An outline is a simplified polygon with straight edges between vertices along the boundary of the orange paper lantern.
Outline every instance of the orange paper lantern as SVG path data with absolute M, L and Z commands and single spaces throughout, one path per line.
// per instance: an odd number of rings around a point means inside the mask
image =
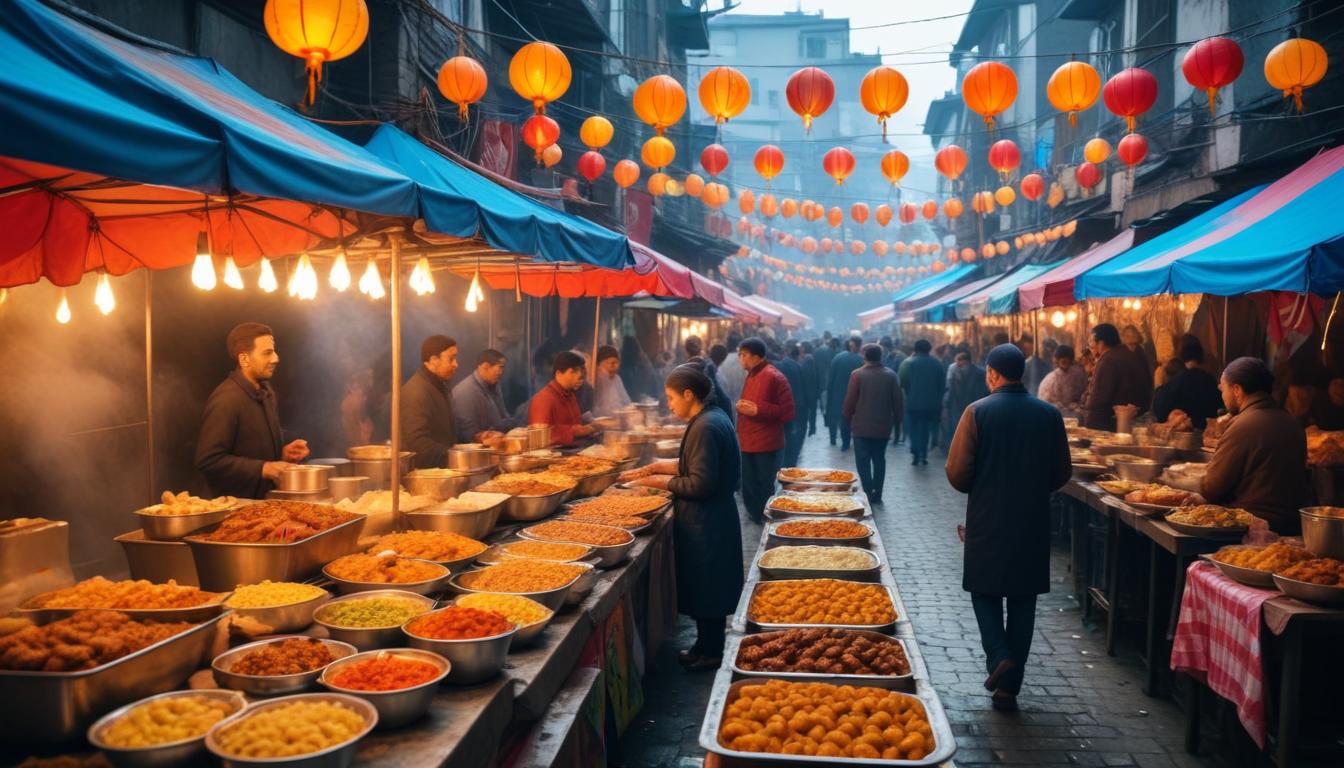
M 853 255 L 862 255 L 866 250 L 866 244 L 862 241 L 855 240 L 850 242 L 850 250 Z
M 818 245 L 817 240 L 811 236 L 804 236 L 800 242 L 799 246 L 802 251 L 807 254 L 813 254 L 817 251 Z
M 692 197 L 699 197 L 704 189 L 705 183 L 704 179 L 696 173 L 689 173 L 684 180 L 684 186 L 686 194 Z
M 755 211 L 755 197 L 751 190 L 747 189 L 742 189 L 739 193 L 739 210 L 744 214 L 749 214 Z
M 440 93 L 449 101 L 457 104 L 459 119 L 465 123 L 468 119 L 468 107 L 481 99 L 487 90 L 488 80 L 485 70 L 476 60 L 466 56 L 456 56 L 447 60 L 441 67 L 437 76 L 437 83 Z
M 969 109 L 982 116 L 987 126 L 992 130 L 994 126 L 994 117 L 1006 111 L 1015 101 L 1018 89 L 1018 84 L 1016 76 L 1012 69 L 1001 62 L 987 61 L 974 66 L 968 72 L 962 83 L 962 96 Z
M 934 158 L 936 170 L 950 181 L 955 181 L 965 170 L 967 163 L 967 156 L 964 150 L 955 144 L 951 144 L 937 151 Z
M 988 259 L 994 257 L 997 253 L 993 244 L 989 243 L 985 243 L 980 250 L 980 254 L 983 258 Z
M 749 104 L 751 96 L 750 84 L 746 77 L 738 70 L 725 66 L 718 66 L 706 73 L 698 87 L 698 95 L 702 106 L 709 115 L 714 118 L 716 124 L 721 124 L 741 114 Z
M 685 92 L 680 83 L 669 75 L 653 75 L 638 86 L 633 97 L 633 107 L 636 114 L 642 121 L 653 127 L 657 136 L 663 136 L 666 128 L 676 123 L 684 114 L 687 104 Z
M 878 66 L 866 74 L 860 85 L 860 100 L 866 110 L 876 116 L 881 127 L 884 140 L 886 136 L 888 119 L 905 105 L 909 94 L 909 87 L 905 77 L 895 69 L 887 66 Z
M 553 119 L 541 114 L 533 114 L 524 124 L 522 130 L 522 137 L 525 144 L 533 149 L 537 162 L 541 163 L 543 150 L 557 142 L 559 135 L 559 126 Z
M 964 247 L 960 252 L 960 256 L 961 260 L 967 263 L 971 263 L 975 262 L 977 258 L 977 254 L 975 249 L 970 247 Z
M 1006 207 L 1012 204 L 1016 199 L 1016 193 L 1012 187 L 1005 185 L 997 189 L 994 194 L 994 198 L 1000 207 Z
M 882 174 L 893 186 L 898 185 L 900 181 L 907 173 L 909 169 L 909 160 L 906 154 L 894 149 L 887 152 L 881 157 L 880 166 Z
M 844 220 L 843 211 L 838 207 L 831 207 L 827 213 L 827 220 L 829 225 L 834 228 L 840 227 Z
M 791 198 L 784 198 L 780 204 L 780 213 L 785 219 L 792 218 L 798 211 L 798 205 L 797 201 Z
M 267 0 L 263 12 L 265 29 L 272 42 L 284 52 L 304 60 L 307 77 L 306 104 L 314 104 L 317 85 L 322 81 L 322 64 L 344 58 L 359 50 L 368 35 L 369 15 L 364 0 Z
M 649 177 L 647 184 L 647 188 L 650 194 L 656 197 L 664 196 L 667 184 L 670 178 L 667 174 L 660 172 L 656 172 Z
M 511 86 L 520 97 L 532 103 L 538 115 L 544 113 L 546 104 L 559 98 L 566 92 L 571 82 L 572 72 L 570 64 L 560 49 L 551 43 L 535 41 L 523 46 L 515 53 L 510 62 L 509 74 Z
M 869 217 L 869 208 L 867 204 L 860 202 L 852 205 L 850 210 L 851 218 L 857 223 L 861 225 L 865 223 Z
M 1030 201 L 1034 201 L 1040 198 L 1045 189 L 1043 178 L 1038 174 L 1033 173 L 1023 177 L 1020 185 L 1023 196 Z
M 997 254 L 1002 256 L 1008 254 L 1010 250 L 1009 244 L 1005 241 L 997 241 L 994 246 Z
M 759 209 L 762 216 L 768 219 L 777 215 L 778 211 L 778 202 L 773 194 L 766 193 L 761 196 L 759 203 Z
M 885 227 L 889 224 L 893 217 L 893 212 L 890 206 L 886 204 L 879 204 L 874 212 L 874 217 L 879 226 Z
M 614 136 L 614 129 L 611 123 L 607 118 L 597 115 L 592 115 L 584 120 L 580 127 L 579 138 L 584 145 L 593 150 L 597 150 L 606 146 Z
M 559 163 L 563 155 L 562 149 L 556 144 L 553 143 L 543 149 L 541 157 L 544 167 L 550 168 Z
M 1095 102 L 1101 91 L 1100 76 L 1095 68 L 1085 62 L 1071 61 L 1060 66 L 1051 76 L 1047 85 L 1047 95 L 1050 102 L 1056 109 L 1067 113 L 1070 126 L 1077 127 L 1077 113 L 1090 108 Z
M 638 181 L 641 172 L 638 164 L 631 160 L 627 159 L 623 159 L 616 164 L 613 170 L 613 178 L 619 187 L 623 189 L 628 188 Z
M 1265 76 L 1270 85 L 1283 93 L 1284 98 L 1292 97 L 1299 114 L 1303 111 L 1303 91 L 1321 81 L 1328 68 L 1328 57 L 1324 48 L 1317 42 L 1303 38 L 1293 38 L 1276 45 L 1266 57 L 1264 65 Z
M 768 182 L 777 176 L 782 170 L 785 162 L 783 153 L 777 146 L 768 144 L 760 147 L 754 155 L 754 166 L 758 174 Z
M 715 182 L 710 182 L 705 185 L 701 193 L 700 198 L 703 203 L 713 209 L 718 209 L 726 202 L 729 196 L 728 188 L 723 184 Z M 638 166 L 636 165 L 636 174 L 638 171 Z
M 960 199 L 956 198 L 950 198 L 943 203 L 943 213 L 949 219 L 956 220 L 964 211 L 964 206 Z
M 797 71 L 791 75 L 786 85 L 786 97 L 791 109 L 801 117 L 806 130 L 809 134 L 813 120 L 827 111 L 834 99 L 835 92 L 834 81 L 822 70 L 815 67 L 808 67 Z
M 936 201 L 932 200 L 925 201 L 921 208 L 921 212 L 924 219 L 929 220 L 936 218 L 938 211 L 938 205 Z
M 644 143 L 641 152 L 641 157 L 645 165 L 658 170 L 671 164 L 675 158 L 676 152 L 675 145 L 668 139 L 663 136 L 659 135 L 651 138 Z
M 1109 156 L 1111 152 L 1111 146 L 1105 139 L 1099 137 L 1089 140 L 1084 147 L 1084 157 L 1087 162 L 1099 165 L 1105 161 Z
M 825 153 L 822 165 L 826 173 L 835 179 L 837 185 L 842 184 L 854 170 L 855 160 L 851 152 L 843 147 L 835 147 Z
M 875 255 L 880 258 L 884 257 L 888 254 L 889 247 L 888 242 L 881 240 L 874 240 L 872 243 L 872 249 Z

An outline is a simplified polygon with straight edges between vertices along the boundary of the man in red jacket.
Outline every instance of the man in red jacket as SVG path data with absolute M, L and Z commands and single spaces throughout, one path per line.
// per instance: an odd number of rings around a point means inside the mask
M 793 394 L 785 376 L 766 360 L 766 346 L 761 339 L 753 337 L 742 341 L 737 350 L 739 362 L 747 374 L 740 399 L 737 403 L 739 444 L 741 451 L 741 488 L 744 505 L 751 520 L 762 524 L 764 506 L 774 491 L 785 442 L 784 431 L 787 424 L 793 420 L 795 411 Z
M 555 356 L 553 364 L 554 378 L 534 395 L 528 410 L 528 424 L 546 424 L 551 426 L 552 446 L 572 446 L 577 439 L 587 437 L 597 431 L 594 426 L 584 423 L 575 393 L 585 381 L 585 366 L 583 358 L 571 351 L 562 351 Z

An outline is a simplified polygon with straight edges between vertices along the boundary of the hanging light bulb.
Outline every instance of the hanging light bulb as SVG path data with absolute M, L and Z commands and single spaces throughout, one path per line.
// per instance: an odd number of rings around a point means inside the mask
M 473 313 L 477 311 L 479 304 L 483 301 L 485 297 L 479 281 L 480 274 L 478 266 L 473 276 L 468 292 L 465 305 L 466 310 Z
M 433 281 L 428 262 L 427 257 L 422 256 L 417 263 L 410 277 L 410 286 L 419 295 L 431 294 L 435 292 L 435 285 Z
M 116 303 L 110 284 L 110 278 L 106 272 L 102 272 L 99 277 L 96 286 L 94 302 L 97 307 L 104 316 L 108 315 L 115 309 Z
M 240 272 L 231 254 L 226 257 L 224 268 L 223 284 L 229 287 L 236 290 L 242 290 L 245 286 Z
M 72 316 L 65 289 L 61 288 L 59 295 L 59 301 L 55 316 L 56 320 L 61 324 L 68 324 Z
M 1052 313 L 1050 320 L 1051 325 L 1056 328 L 1062 328 L 1065 323 L 1065 316 L 1063 312 L 1058 310 Z
M 204 232 L 199 232 L 197 240 L 197 254 L 193 265 L 191 278 L 194 285 L 203 290 L 212 290 L 216 287 L 217 281 L 212 258 L 208 243 L 208 235 Z
M 278 289 L 278 282 L 269 258 L 263 258 L 260 263 L 260 274 L 258 284 L 259 288 L 266 293 L 272 293 Z
M 382 283 L 381 276 L 374 259 L 370 258 L 365 271 L 361 277 L 358 286 L 360 291 L 371 298 L 376 300 L 385 297 L 385 292 Z
M 1132 303 L 1130 299 L 1127 298 L 1122 300 L 1122 309 L 1131 309 Z
M 298 300 L 312 300 L 316 297 L 318 286 L 318 277 L 308 254 L 304 253 L 300 258 L 298 266 L 295 271 L 296 293 Z
M 1136 311 L 1141 309 L 1141 301 L 1137 298 L 1133 300 L 1132 309 L 1136 310 Z
M 339 292 L 343 292 L 348 289 L 351 283 L 351 276 L 348 267 L 345 253 L 343 249 L 338 255 L 331 268 L 328 279 L 330 286 Z
M 1066 314 L 1066 321 L 1069 323 L 1074 323 L 1078 318 L 1078 314 L 1076 310 L 1070 309 Z

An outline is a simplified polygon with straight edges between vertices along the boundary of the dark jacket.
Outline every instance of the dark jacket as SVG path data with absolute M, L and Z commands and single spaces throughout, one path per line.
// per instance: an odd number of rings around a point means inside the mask
M 1267 394 L 1252 398 L 1234 418 L 1220 438 L 1201 485 L 1201 494 L 1211 503 L 1245 509 L 1268 521 L 1274 531 L 1282 535 L 1294 535 L 1300 531 L 1299 509 L 1307 503 L 1306 434 L 1293 417 L 1281 408 Z
M 941 410 L 947 372 L 941 362 L 927 353 L 917 352 L 902 363 L 899 373 L 899 377 L 905 398 L 906 410 L 937 413 Z
M 818 378 L 818 401 L 824 414 L 827 408 L 830 377 L 830 366 L 837 352 L 827 345 L 823 344 L 813 351 L 813 357 L 817 366 Z
M 758 407 L 755 416 L 738 412 L 738 436 L 742 452 L 766 453 L 782 449 L 784 445 L 784 426 L 794 420 L 795 406 L 791 388 L 785 376 L 769 362 L 761 362 L 748 374 L 743 387 L 741 399 L 753 402 Z
M 1197 367 L 1183 369 L 1154 393 L 1152 411 L 1158 422 L 1166 422 L 1172 410 L 1181 410 L 1190 417 L 1196 429 L 1203 429 L 1208 419 L 1216 417 L 1223 404 L 1216 378 L 1206 370 Z
M 833 420 L 841 418 L 845 396 L 847 392 L 850 375 L 856 370 L 863 366 L 864 362 L 861 356 L 854 352 L 846 350 L 834 356 L 830 364 L 830 368 L 826 412 L 829 418 Z
M 887 439 L 902 419 L 904 400 L 897 375 L 881 363 L 867 363 L 851 374 L 843 406 L 843 416 L 850 425 L 854 437 Z
M 1050 494 L 1068 482 L 1072 469 L 1063 419 L 1056 408 L 1028 394 L 1022 383 L 1004 384 L 992 394 L 970 405 L 963 414 L 949 451 L 945 472 L 953 488 L 968 494 L 963 589 L 973 593 L 1004 596 L 1019 596 L 1048 593 L 1050 586 Z
M 901 365 L 907 357 L 904 353 L 899 350 L 894 349 L 885 353 L 882 360 L 882 364 L 889 368 L 894 372 L 898 372 Z
M 734 492 L 740 480 L 740 457 L 732 423 L 721 409 L 708 403 L 688 424 L 680 451 L 677 476 L 669 481 L 668 488 L 674 495 L 674 545 L 678 611 L 696 618 L 717 618 L 733 613 L 739 600 L 744 578 L 741 532 Z
M 477 372 L 473 372 L 452 388 L 452 405 L 455 430 L 461 434 L 464 442 L 473 441 L 478 433 L 489 431 L 506 431 L 520 424 L 511 418 L 505 405 L 499 385 L 490 386 L 483 382 Z
M 250 499 L 262 499 L 275 486 L 261 475 L 265 462 L 281 460 L 282 440 L 275 394 L 268 383 L 263 382 L 258 390 L 236 369 L 216 387 L 206 402 L 195 454 L 195 466 L 204 476 L 214 496 L 226 495 Z
M 802 400 L 798 405 L 801 410 L 810 413 L 815 409 L 820 385 L 820 375 L 815 357 L 811 354 L 805 354 L 800 356 L 799 360 L 802 371 Z
M 1097 360 L 1082 405 L 1084 426 L 1096 429 L 1113 430 L 1116 425 L 1114 406 L 1124 404 L 1137 405 L 1141 412 L 1149 407 L 1152 393 L 1151 379 L 1146 377 L 1141 358 L 1122 346 L 1106 350 Z
M 445 467 L 447 450 L 457 442 L 451 395 L 448 385 L 422 365 L 404 384 L 401 391 L 401 424 L 405 449 L 415 452 L 414 463 L 417 468 Z
M 774 364 L 787 380 L 794 403 L 794 417 L 790 419 L 788 423 L 795 421 L 802 410 L 802 405 L 804 401 L 804 389 L 803 370 L 801 364 L 796 360 L 786 356 Z

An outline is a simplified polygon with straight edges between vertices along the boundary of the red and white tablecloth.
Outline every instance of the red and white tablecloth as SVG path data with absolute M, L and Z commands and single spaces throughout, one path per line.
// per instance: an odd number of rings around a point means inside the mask
M 1262 643 L 1262 606 L 1265 601 L 1278 595 L 1278 591 L 1245 586 L 1226 577 L 1212 564 L 1200 561 L 1189 566 L 1171 657 L 1171 669 L 1187 674 L 1204 683 L 1217 694 L 1235 704 L 1240 721 L 1259 747 L 1264 748 L 1266 734 L 1266 716 Z

